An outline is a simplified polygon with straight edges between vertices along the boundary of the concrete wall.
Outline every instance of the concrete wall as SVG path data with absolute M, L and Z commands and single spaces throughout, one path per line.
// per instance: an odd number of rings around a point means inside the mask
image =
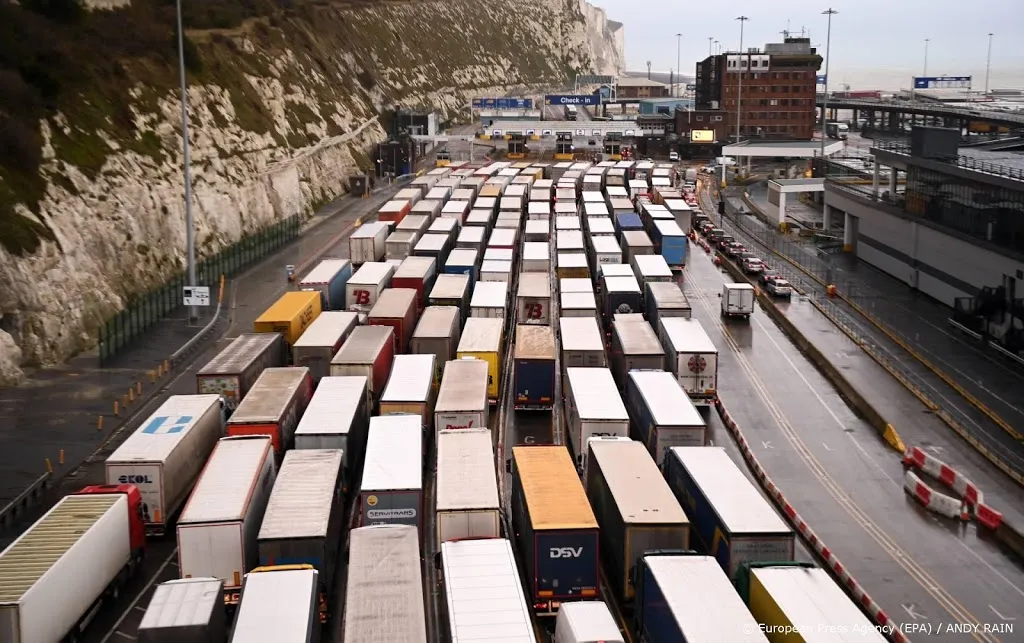
M 964 238 L 948 234 L 935 228 L 893 215 L 826 188 L 825 200 L 828 205 L 856 217 L 857 235 L 855 242 L 856 255 L 868 263 L 943 303 L 952 307 L 956 298 L 974 296 L 982 286 L 1002 286 L 1005 276 L 1017 278 L 1018 282 L 1016 297 L 1024 296 L 1024 279 L 1018 278 L 1018 272 L 1024 275 L 1024 262 L 1015 260 L 977 245 Z

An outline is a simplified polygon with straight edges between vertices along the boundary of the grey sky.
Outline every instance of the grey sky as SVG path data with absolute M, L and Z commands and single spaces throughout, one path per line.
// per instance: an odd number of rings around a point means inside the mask
M 879 73 L 896 79 L 923 74 L 925 38 L 929 38 L 928 75 L 975 75 L 975 87 L 983 85 L 988 38 L 986 34 L 993 31 L 992 76 L 1006 86 L 1021 77 L 1015 85 L 1024 84 L 1024 5 L 1023 0 L 905 0 L 832 0 L 830 6 L 840 12 L 832 18 L 831 74 L 833 82 L 849 82 L 861 87 L 873 79 L 865 74 Z M 693 75 L 695 62 L 707 56 L 709 35 L 721 41 L 724 50 L 739 48 L 740 23 L 734 19 L 741 14 L 749 17 L 744 26 L 744 48 L 781 40 L 784 28 L 798 35 L 802 27 L 809 29 L 812 42 L 825 54 L 826 16 L 820 14 L 830 3 L 804 0 L 741 1 L 721 4 L 655 0 L 588 0 L 608 11 L 609 18 L 625 24 L 627 62 L 630 70 L 646 71 L 646 60 L 651 60 L 653 69 L 666 71 L 676 66 L 676 33 L 682 32 L 681 61 L 684 75 Z

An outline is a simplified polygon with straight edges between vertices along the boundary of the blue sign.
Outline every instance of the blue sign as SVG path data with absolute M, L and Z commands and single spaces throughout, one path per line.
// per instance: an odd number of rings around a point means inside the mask
M 969 89 L 971 85 L 972 76 L 961 76 L 957 77 L 947 76 L 939 77 L 914 77 L 914 89 Z
M 694 83 L 687 83 L 685 89 L 688 91 L 695 91 L 697 87 L 698 86 Z
M 471 107 L 473 109 L 482 109 L 483 105 L 483 99 L 479 98 L 476 98 L 472 100 Z
M 547 95 L 545 98 L 545 104 L 550 105 L 560 105 L 565 106 L 570 105 L 595 106 L 600 105 L 600 96 L 596 95 Z
M 159 416 L 154 418 L 142 429 L 142 433 L 163 435 L 180 433 L 186 429 L 193 420 L 192 416 L 181 416 L 175 419 L 176 420 L 168 425 L 168 421 L 173 419 L 167 416 Z
M 514 98 L 504 97 L 502 98 L 478 98 L 472 100 L 472 109 L 495 109 L 502 110 L 533 109 L 533 100 L 529 98 Z
M 827 76 L 825 75 L 817 75 L 816 78 L 816 84 L 819 85 L 826 85 L 827 83 Z

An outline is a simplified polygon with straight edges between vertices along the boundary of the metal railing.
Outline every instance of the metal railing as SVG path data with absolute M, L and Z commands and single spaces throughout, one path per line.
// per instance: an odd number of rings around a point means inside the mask
M 955 161 L 951 159 L 947 162 L 958 167 L 984 173 L 1020 180 L 1024 180 L 1024 169 L 1017 168 L 985 161 L 969 156 L 959 155 Z M 911 147 L 905 143 L 893 141 L 876 141 L 873 147 L 885 151 L 906 156 L 912 156 Z
M 124 309 L 117 313 L 100 326 L 98 333 L 99 358 L 101 365 L 107 363 L 158 322 L 183 307 L 183 288 L 188 284 L 185 272 L 180 272 L 162 285 L 149 291 L 132 297 Z M 300 216 L 295 215 L 263 230 L 246 236 L 215 254 L 200 261 L 197 266 L 197 285 L 205 285 L 214 290 L 221 275 L 233 276 L 281 247 L 298 236 L 301 224 Z
M 873 108 L 886 110 L 906 112 L 915 112 L 927 115 L 964 118 L 969 120 L 986 121 L 1011 125 L 1024 125 L 1024 116 L 1012 113 L 987 109 L 980 105 L 978 109 L 969 109 L 946 106 L 930 102 L 905 100 L 845 99 L 831 97 L 827 100 L 830 108 L 843 108 L 847 106 L 869 109 Z M 824 101 L 821 93 L 816 96 L 816 105 L 821 106 Z

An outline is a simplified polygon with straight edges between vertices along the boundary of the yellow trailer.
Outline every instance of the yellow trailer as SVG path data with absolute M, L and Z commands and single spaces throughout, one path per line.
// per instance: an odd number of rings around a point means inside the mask
M 457 359 L 474 358 L 487 362 L 488 368 L 488 398 L 492 403 L 496 403 L 499 395 L 502 367 L 501 362 L 504 318 L 472 317 L 466 320 L 460 339 L 457 351 Z
M 267 332 L 277 332 L 282 334 L 287 344 L 292 345 L 321 313 L 321 298 L 318 291 L 292 291 L 286 293 L 265 311 L 254 323 L 254 332 L 260 333 Z
M 737 572 L 736 585 L 741 596 L 771 643 L 813 643 L 831 639 L 830 634 L 845 632 L 866 643 L 884 643 L 886 639 L 826 571 L 809 563 L 764 563 L 744 563 Z

